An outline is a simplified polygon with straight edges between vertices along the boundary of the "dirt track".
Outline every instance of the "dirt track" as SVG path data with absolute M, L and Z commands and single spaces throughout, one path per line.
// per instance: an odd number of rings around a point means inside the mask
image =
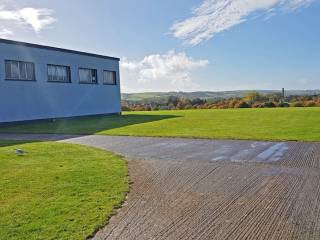
M 110 223 L 96 235 L 95 239 L 227 239 L 320 239 L 320 143 L 279 142 L 223 141 L 180 139 L 153 138 L 114 137 L 106 136 L 86 136 L 63 141 L 89 145 L 117 152 L 126 156 L 129 161 L 130 177 L 133 182 L 126 204 L 121 208 L 116 216 L 112 217 Z
M 127 202 L 115 217 L 111 219 L 110 223 L 96 235 L 95 239 L 320 239 L 320 143 L 281 143 L 238 141 L 220 141 L 177 139 L 160 139 L 109 137 L 86 137 L 71 141 L 101 147 L 124 154 L 129 158 L 130 176 L 133 183 Z

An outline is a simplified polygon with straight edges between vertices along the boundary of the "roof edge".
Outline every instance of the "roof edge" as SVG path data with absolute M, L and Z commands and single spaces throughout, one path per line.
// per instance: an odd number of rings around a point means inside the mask
M 120 61 L 120 58 L 113 57 L 102 55 L 91 53 L 74 50 L 61 48 L 43 45 L 36 44 L 32 43 L 22 42 L 13 40 L 5 39 L 0 38 L 0 43 L 10 44 L 15 45 L 28 47 L 35 48 L 50 50 L 62 52 L 75 54 L 89 56 L 99 58 L 114 60 Z

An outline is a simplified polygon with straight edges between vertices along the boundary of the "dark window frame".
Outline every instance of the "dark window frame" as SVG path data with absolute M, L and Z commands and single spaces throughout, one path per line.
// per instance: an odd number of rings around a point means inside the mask
M 35 63 L 30 61 L 14 60 L 5 59 L 4 61 L 5 63 L 5 80 L 10 81 L 23 81 L 32 82 L 37 81 L 36 78 Z M 33 78 L 32 79 L 22 78 L 21 77 L 19 78 L 8 77 L 7 68 L 7 63 L 11 63 L 14 62 L 19 63 L 19 75 L 21 75 L 20 72 L 20 63 L 32 64 L 33 76 Z
M 72 83 L 71 72 L 71 66 L 64 65 L 54 64 L 47 64 L 47 82 L 54 83 Z M 67 68 L 68 75 L 69 81 L 59 81 L 49 80 L 49 66 L 58 67 L 63 67 Z
M 78 70 L 78 74 L 79 84 L 95 84 L 95 85 L 99 84 L 98 77 L 98 70 L 94 68 L 83 67 L 79 67 Z M 80 76 L 80 70 L 86 70 L 95 71 L 96 79 L 96 81 L 94 82 L 87 82 L 81 81 Z
M 103 70 L 103 84 L 106 85 L 117 85 L 117 71 L 107 70 Z M 114 74 L 115 80 L 114 78 L 114 83 L 106 83 L 105 80 L 105 72 L 110 72 Z

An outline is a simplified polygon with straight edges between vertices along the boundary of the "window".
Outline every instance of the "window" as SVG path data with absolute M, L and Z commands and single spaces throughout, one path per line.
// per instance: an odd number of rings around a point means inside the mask
M 82 83 L 87 83 L 96 84 L 98 83 L 97 74 L 97 70 L 95 69 L 93 69 L 79 68 L 79 82 Z
M 63 82 L 70 83 L 71 81 L 71 74 L 70 68 L 69 66 L 53 65 L 49 64 L 48 67 L 48 81 L 53 82 Z
M 11 80 L 24 80 L 31 81 L 35 80 L 35 70 L 34 63 L 30 62 L 17 61 L 9 60 L 5 60 L 5 65 L 6 79 Z
M 109 85 L 116 85 L 116 72 L 114 71 L 110 71 L 104 70 L 103 73 L 103 83 Z

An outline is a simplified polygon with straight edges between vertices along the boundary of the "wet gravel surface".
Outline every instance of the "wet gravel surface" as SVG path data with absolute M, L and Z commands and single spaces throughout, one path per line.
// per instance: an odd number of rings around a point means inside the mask
M 126 203 L 110 221 L 108 225 L 97 233 L 94 239 L 276 239 L 320 239 L 320 143 L 284 142 L 226 141 L 161 138 L 127 137 L 99 136 L 65 137 L 60 136 L 57 140 L 87 145 L 109 150 L 127 156 L 129 166 L 130 178 L 133 183 Z M 37 138 L 46 138 L 38 135 Z

